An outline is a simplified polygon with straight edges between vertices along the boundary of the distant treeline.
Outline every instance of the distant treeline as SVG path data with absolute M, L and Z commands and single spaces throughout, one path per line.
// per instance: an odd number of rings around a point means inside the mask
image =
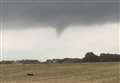
M 0 61 L 0 64 L 35 64 L 42 63 L 38 60 L 29 60 L 25 59 L 27 60 L 15 60 L 17 61 L 11 60 L 6 60 Z
M 32 64 L 47 63 L 78 63 L 93 62 L 120 62 L 120 54 L 116 54 L 102 53 L 98 56 L 92 52 L 87 52 L 89 53 L 86 53 L 85 57 L 81 59 L 79 58 L 71 58 L 57 59 L 49 59 L 44 62 L 40 62 L 39 60 L 21 60 L 13 61 L 15 60 L 11 61 L 5 60 L 4 61 L 0 61 L 0 64 Z
M 86 53 L 85 57 L 81 60 L 84 62 L 113 62 L 120 61 L 120 54 L 113 54 L 105 53 L 101 53 L 100 56 L 95 55 L 93 52 L 90 52 Z
M 50 59 L 45 62 L 47 63 L 76 63 L 89 62 L 120 62 L 120 54 L 113 54 L 105 53 L 101 53 L 100 56 L 98 56 L 92 52 L 87 52 L 89 53 L 86 53 L 85 57 L 81 59 L 79 58 L 71 58 L 57 59 Z

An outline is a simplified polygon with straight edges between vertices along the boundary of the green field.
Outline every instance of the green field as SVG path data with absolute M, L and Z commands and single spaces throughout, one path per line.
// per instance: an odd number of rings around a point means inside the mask
M 108 62 L 110 63 L 85 63 L 63 64 L 11 64 L 7 65 L 0 64 L 0 83 L 120 83 L 120 73 L 119 71 L 120 67 L 119 65 L 120 63 L 112 63 Z M 33 76 L 27 76 L 27 73 L 32 73 L 35 75 Z

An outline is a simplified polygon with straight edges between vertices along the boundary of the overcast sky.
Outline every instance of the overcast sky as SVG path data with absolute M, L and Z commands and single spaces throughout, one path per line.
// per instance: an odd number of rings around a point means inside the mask
M 2 41 L 1 47 L 2 53 L 1 58 L 6 59 L 34 59 L 45 60 L 49 58 L 53 58 L 76 57 L 83 57 L 86 52 L 92 51 L 97 54 L 102 53 L 119 53 L 119 41 L 118 35 L 120 23 L 119 21 L 120 13 L 120 1 L 118 0 L 0 0 L 0 20 L 1 28 L 0 30 L 2 34 L 1 43 Z

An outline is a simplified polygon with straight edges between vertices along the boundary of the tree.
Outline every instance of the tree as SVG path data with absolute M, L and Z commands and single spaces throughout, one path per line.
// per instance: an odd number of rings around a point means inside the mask
M 99 57 L 92 52 L 88 52 L 88 54 L 87 52 L 84 58 L 83 57 L 83 62 L 98 62 L 99 61 Z

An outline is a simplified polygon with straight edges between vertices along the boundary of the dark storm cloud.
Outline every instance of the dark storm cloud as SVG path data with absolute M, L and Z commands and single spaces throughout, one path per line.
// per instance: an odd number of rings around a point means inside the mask
M 23 25 L 19 25 L 22 20 L 26 26 L 32 26 L 40 24 L 41 25 L 46 26 L 50 26 L 55 27 L 59 35 L 65 28 L 70 25 L 87 25 L 100 24 L 118 22 L 118 19 L 120 15 L 120 11 L 119 6 L 120 8 L 120 4 L 119 0 L 33 0 L 4 0 L 6 1 L 2 2 L 4 5 L 2 10 L 3 14 L 2 14 L 8 22 L 9 24 L 9 21 L 16 21 L 20 27 L 21 26 Z M 18 28 L 16 27 L 15 27 L 16 29 Z

